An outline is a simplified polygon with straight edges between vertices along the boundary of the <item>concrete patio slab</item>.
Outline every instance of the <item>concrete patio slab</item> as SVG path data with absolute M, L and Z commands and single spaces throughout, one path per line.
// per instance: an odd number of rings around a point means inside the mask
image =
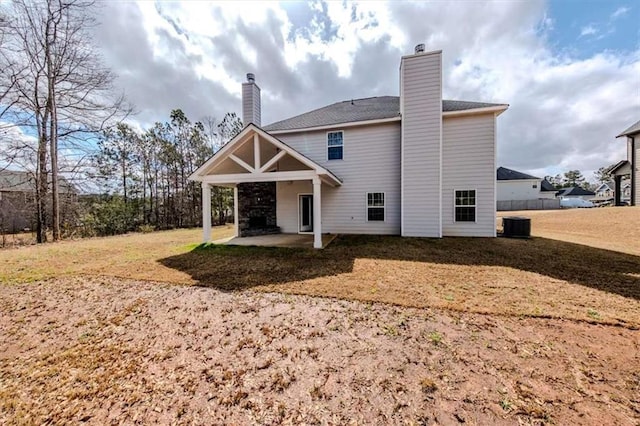
M 314 236 L 307 234 L 277 234 L 257 236 L 247 237 L 232 237 L 211 242 L 217 244 L 245 246 L 287 247 L 296 248 L 313 248 L 313 242 Z M 324 248 L 334 240 L 337 235 L 333 234 L 322 235 L 322 248 Z

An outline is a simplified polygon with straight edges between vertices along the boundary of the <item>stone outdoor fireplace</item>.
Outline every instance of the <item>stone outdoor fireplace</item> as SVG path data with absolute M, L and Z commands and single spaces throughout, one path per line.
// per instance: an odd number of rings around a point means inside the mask
M 242 237 L 271 234 L 275 234 L 281 232 L 276 221 L 276 182 L 259 182 L 257 183 L 242 183 L 238 184 L 238 216 L 239 236 Z

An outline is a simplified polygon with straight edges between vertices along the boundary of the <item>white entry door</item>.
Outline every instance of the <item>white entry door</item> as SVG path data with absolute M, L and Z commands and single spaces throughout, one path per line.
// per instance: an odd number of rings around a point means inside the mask
M 299 232 L 313 232 L 313 195 L 299 195 Z

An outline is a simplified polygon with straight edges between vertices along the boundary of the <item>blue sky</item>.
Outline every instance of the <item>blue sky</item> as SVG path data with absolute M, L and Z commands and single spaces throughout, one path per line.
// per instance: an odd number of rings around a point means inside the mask
M 548 3 L 548 17 L 551 21 L 551 28 L 548 33 L 550 46 L 560 54 L 583 59 L 605 50 L 624 51 L 630 51 L 637 50 L 640 44 L 640 2 L 634 1 L 604 0 L 553 0 Z

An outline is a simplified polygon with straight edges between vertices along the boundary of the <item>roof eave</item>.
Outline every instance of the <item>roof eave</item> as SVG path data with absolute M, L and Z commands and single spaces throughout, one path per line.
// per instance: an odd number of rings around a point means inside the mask
M 502 104 L 500 105 L 488 107 L 467 109 L 463 110 L 451 111 L 446 111 L 442 113 L 443 118 L 449 117 L 453 117 L 471 115 L 493 113 L 499 115 L 505 111 L 509 108 L 509 104 Z
M 305 132 L 310 131 L 329 130 L 329 129 L 353 127 L 371 125 L 389 123 L 399 121 L 401 120 L 401 117 L 399 116 L 380 119 L 358 121 L 341 123 L 317 126 L 302 128 L 291 129 L 275 130 L 267 130 L 268 134 L 276 135 Z
M 640 134 L 640 130 L 638 130 L 636 131 L 629 132 L 618 134 L 620 135 L 616 136 L 616 140 L 617 138 L 626 137 L 631 137 Z

